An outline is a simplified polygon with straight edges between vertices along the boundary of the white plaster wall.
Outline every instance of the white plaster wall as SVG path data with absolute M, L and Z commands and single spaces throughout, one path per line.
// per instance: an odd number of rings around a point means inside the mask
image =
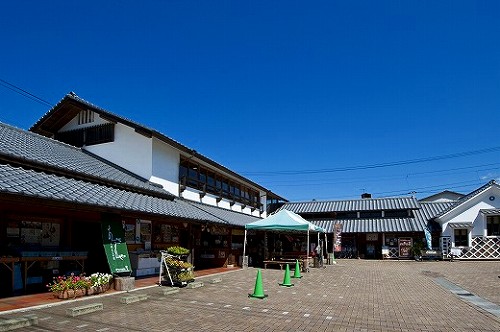
M 167 144 L 153 137 L 152 142 L 152 174 L 150 181 L 161 184 L 165 190 L 179 197 L 179 171 L 180 155 L 179 151 Z
M 188 187 L 181 193 L 182 197 L 188 200 L 199 202 L 210 205 L 238 212 L 243 212 L 249 214 L 251 214 L 250 208 L 246 211 L 241 209 L 241 203 L 236 203 L 231 206 L 230 201 L 226 199 L 222 199 L 221 201 L 217 202 L 217 196 L 208 193 L 200 199 L 200 192 L 196 190 L 192 189 Z
M 231 206 L 230 201 L 223 198 L 221 201 L 217 202 L 217 196 L 208 193 L 200 199 L 200 191 L 188 187 L 179 195 L 188 200 L 199 202 L 210 205 L 234 211 L 239 212 L 258 217 L 265 217 L 267 213 L 263 212 L 261 216 L 259 209 L 256 209 L 252 212 L 251 208 L 248 206 L 242 209 L 242 204 L 237 202 Z M 264 196 L 261 200 L 262 204 L 266 204 L 266 199 Z M 156 179 L 154 182 L 162 184 L 165 183 L 160 180 Z M 261 195 L 264 193 L 260 193 Z
M 206 194 L 201 200 L 202 203 L 210 205 L 217 206 L 217 197 L 213 195 L 209 194 Z
M 149 138 L 135 132 L 136 131 L 132 128 L 119 123 L 115 125 L 115 142 L 86 146 L 85 149 L 142 177 L 156 183 L 162 185 L 165 190 L 174 195 L 179 196 L 179 171 L 180 155 L 179 151 L 167 144 L 155 138 Z M 224 199 L 217 203 L 216 196 L 207 194 L 200 200 L 199 191 L 188 188 L 182 192 L 182 197 L 186 199 L 211 205 L 259 217 L 266 217 L 266 201 L 265 192 L 259 191 L 260 201 L 263 206 L 263 214 L 257 208 L 253 212 L 249 206 L 242 209 L 242 205 L 236 202 L 232 207 L 229 201 Z M 80 125 L 78 125 L 78 117 L 74 118 L 63 127 L 61 131 L 73 130 L 97 125 L 110 123 L 103 119 L 96 113 L 94 113 L 94 122 Z
M 193 189 L 189 187 L 188 187 L 179 195 L 188 200 L 199 202 L 200 202 L 200 200 L 199 191 Z
M 448 216 L 443 224 L 443 236 L 452 236 L 454 230 L 449 227 L 449 223 L 458 222 L 456 223 L 465 222 L 473 222 L 473 228 L 469 235 L 474 236 L 486 236 L 486 217 L 480 213 L 480 209 L 496 209 L 500 208 L 500 192 L 496 187 L 492 187 L 465 204 Z M 490 201 L 489 196 L 494 196 L 496 200 Z
M 146 179 L 150 179 L 152 174 L 152 146 L 151 139 L 140 134 L 136 133 L 134 129 L 119 123 L 115 125 L 115 142 L 86 146 L 85 149 L 110 161 Z

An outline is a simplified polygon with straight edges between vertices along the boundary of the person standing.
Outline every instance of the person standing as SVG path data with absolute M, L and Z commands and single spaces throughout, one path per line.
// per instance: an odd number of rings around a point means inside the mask
M 323 257 L 321 240 L 319 240 L 318 244 L 315 249 L 316 255 L 318 258 L 318 265 L 319 267 L 323 267 Z

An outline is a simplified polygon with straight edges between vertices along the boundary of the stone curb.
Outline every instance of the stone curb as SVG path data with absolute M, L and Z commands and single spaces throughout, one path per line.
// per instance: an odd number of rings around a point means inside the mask
M 93 303 L 91 304 L 85 305 L 66 309 L 66 315 L 69 316 L 74 317 L 103 310 L 103 304 L 101 303 Z
M 10 319 L 0 320 L 0 331 L 9 331 L 38 324 L 38 317 L 33 315 L 28 315 L 23 317 L 15 319 Z

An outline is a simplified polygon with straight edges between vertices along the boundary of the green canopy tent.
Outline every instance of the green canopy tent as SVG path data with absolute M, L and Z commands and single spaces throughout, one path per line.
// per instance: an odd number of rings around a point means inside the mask
M 281 231 L 298 231 L 307 232 L 307 257 L 309 257 L 309 236 L 311 231 L 321 233 L 326 231 L 324 229 L 311 223 L 295 213 L 284 209 L 263 219 L 250 223 L 245 225 L 243 256 L 244 258 L 246 254 L 247 232 L 249 230 L 258 230 Z

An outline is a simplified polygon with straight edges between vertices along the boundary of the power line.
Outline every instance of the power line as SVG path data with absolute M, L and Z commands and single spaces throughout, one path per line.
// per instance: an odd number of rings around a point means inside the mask
M 53 107 L 53 104 L 29 92 L 19 87 L 0 78 L 0 85 L 8 89 L 25 97 L 31 100 L 47 106 Z
M 389 175 L 377 175 L 376 177 L 370 176 L 342 178 L 330 178 L 324 177 L 320 178 L 296 179 L 290 180 L 266 181 L 266 185 L 270 185 L 278 187 L 303 187 L 313 185 L 333 185 L 340 184 L 361 183 L 386 182 L 389 180 L 400 180 L 404 178 L 404 174 L 398 174 L 396 175 L 393 174 Z M 489 163 L 491 164 L 486 164 L 471 166 L 454 168 L 429 171 L 408 173 L 405 177 L 417 177 L 415 176 L 426 177 L 433 176 L 433 174 L 443 173 L 458 174 L 470 173 L 463 170 L 472 170 L 475 172 L 481 171 L 482 172 L 494 170 L 498 170 L 500 167 L 500 163 Z M 483 167 L 492 166 L 488 168 Z M 457 171 L 463 171 L 461 172 L 455 172 Z
M 296 170 L 274 171 L 245 172 L 241 172 L 247 176 L 253 176 L 260 175 L 258 176 L 273 175 L 298 175 L 311 174 L 330 173 L 372 169 L 398 166 L 435 161 L 469 156 L 500 151 L 500 147 L 493 147 L 484 149 L 462 152 L 438 156 L 428 157 L 399 161 L 375 164 L 362 165 L 346 167 L 327 169 Z
M 373 192 L 372 194 L 377 196 L 378 198 L 389 197 L 394 197 L 403 195 L 416 194 L 432 194 L 446 190 L 460 189 L 465 188 L 477 188 L 477 186 L 482 184 L 475 180 L 473 181 L 464 181 L 452 183 L 429 186 L 425 186 L 421 187 L 413 188 L 411 192 L 407 190 L 395 190 L 389 191 Z M 324 201 L 333 200 L 351 199 L 358 196 L 360 196 L 356 194 L 351 195 L 315 197 L 317 198 L 315 199 L 326 200 Z M 296 198 L 291 201 L 308 201 L 311 199 L 304 199 Z

